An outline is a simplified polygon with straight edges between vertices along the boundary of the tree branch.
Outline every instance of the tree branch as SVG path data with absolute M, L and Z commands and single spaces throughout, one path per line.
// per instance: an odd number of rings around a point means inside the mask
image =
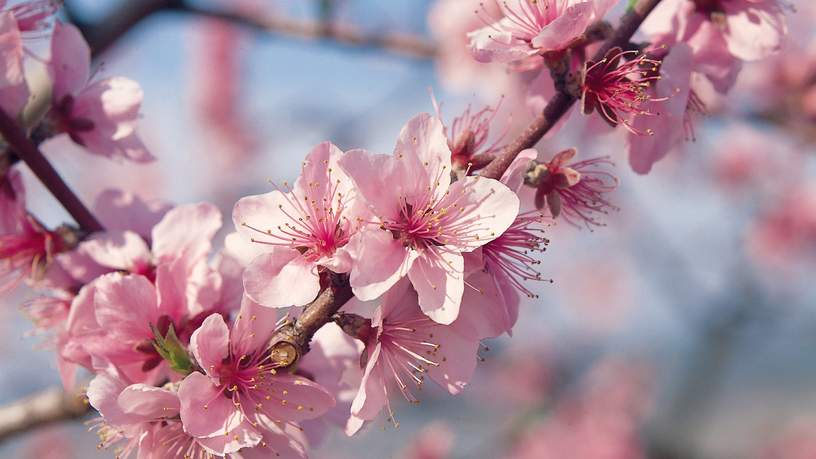
M 564 91 L 559 91 L 549 102 L 544 109 L 522 133 L 511 143 L 482 171 L 480 175 L 492 178 L 499 179 L 521 151 L 533 147 L 567 112 L 577 100 L 574 96 Z M 646 18 L 661 0 L 639 0 L 621 19 L 618 27 L 614 32 L 611 38 L 606 41 L 596 53 L 592 60 L 597 61 L 601 60 L 609 50 L 615 47 L 625 48 L 634 34 Z
M 90 233 L 102 231 L 103 227 L 94 216 L 62 179 L 58 173 L 33 142 L 29 139 L 24 131 L 14 119 L 0 109 L 0 133 L 12 149 L 28 166 L 49 191 L 63 206 L 83 230 Z
M 296 363 L 298 359 L 309 351 L 309 344 L 314 334 L 323 326 L 328 323 L 344 304 L 353 297 L 347 274 L 331 274 L 329 285 L 314 301 L 305 307 L 299 317 L 291 323 L 287 324 L 280 328 L 270 340 L 272 344 L 273 359 L 282 367 L 288 367 Z
M 80 418 L 84 416 L 90 412 L 90 408 L 83 396 L 76 393 L 67 393 L 60 387 L 54 387 L 8 405 L 0 407 L 0 442 L 8 439 L 16 434 L 38 428 L 52 423 Z

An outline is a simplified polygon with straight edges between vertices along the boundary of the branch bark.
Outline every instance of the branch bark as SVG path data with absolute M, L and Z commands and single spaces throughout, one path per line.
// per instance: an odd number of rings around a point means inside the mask
M 0 443 L 17 434 L 31 430 L 53 423 L 81 418 L 90 412 L 90 408 L 83 396 L 77 393 L 67 393 L 60 387 L 54 387 L 0 408 Z
M 28 137 L 25 132 L 13 118 L 0 109 L 0 133 L 12 149 L 28 166 L 49 191 L 62 205 L 83 230 L 90 233 L 102 231 L 103 227 L 95 217 L 68 186 L 34 143 Z
M 496 179 L 500 178 L 521 151 L 533 147 L 567 112 L 576 101 L 575 97 L 563 91 L 559 91 L 527 128 L 511 143 L 482 171 L 480 175 Z M 601 60 L 609 50 L 615 47 L 626 47 L 634 34 L 646 18 L 662 0 L 639 0 L 621 19 L 619 25 L 610 39 L 604 42 L 593 58 L 594 62 Z

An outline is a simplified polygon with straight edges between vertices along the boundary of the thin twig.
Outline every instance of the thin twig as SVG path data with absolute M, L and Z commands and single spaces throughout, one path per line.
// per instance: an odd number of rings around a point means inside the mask
M 24 131 L 14 119 L 0 109 L 0 133 L 6 141 L 17 154 L 28 166 L 49 191 L 63 206 L 83 230 L 89 233 L 102 231 L 103 227 L 95 217 L 61 178 L 58 173 L 33 142 L 29 139 Z
M 83 396 L 77 393 L 67 393 L 60 387 L 45 389 L 44 391 L 5 406 L 0 407 L 0 442 L 6 440 L 14 435 L 57 422 L 81 418 L 90 412 L 89 406 Z
M 531 148 L 563 117 L 576 101 L 574 96 L 563 91 L 559 91 L 549 102 L 544 109 L 522 133 L 512 142 L 482 171 L 480 175 L 496 179 L 500 178 L 520 152 L 526 149 Z M 593 60 L 598 61 L 602 59 L 611 48 L 618 47 L 625 47 L 641 24 L 661 0 L 641 0 L 621 18 L 619 25 L 610 39 L 606 41 L 596 53 Z

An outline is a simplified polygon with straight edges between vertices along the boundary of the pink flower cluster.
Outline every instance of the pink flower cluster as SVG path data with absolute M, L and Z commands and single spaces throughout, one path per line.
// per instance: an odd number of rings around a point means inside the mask
M 523 297 L 537 298 L 535 283 L 546 280 L 539 271 L 547 227 L 561 219 L 575 226 L 603 227 L 603 216 L 615 209 L 607 196 L 618 186 L 606 156 L 577 160 L 574 147 L 546 156 L 531 148 L 521 150 L 502 174 L 487 175 L 492 160 L 510 150 L 503 146 L 509 125 L 498 120 L 498 106 L 465 111 L 446 126 L 434 101 L 437 115 L 419 114 L 403 125 L 391 154 L 343 149 L 324 141 L 305 156 L 299 177 L 264 194 L 242 197 L 231 211 L 235 231 L 226 236 L 224 250 L 214 250 L 213 241 L 222 227 L 222 212 L 208 202 L 175 206 L 112 190 L 102 193 L 94 209 L 106 230 L 90 234 L 69 224 L 50 230 L 28 211 L 18 170 L 9 156 L 0 156 L 0 292 L 26 281 L 38 294 L 25 309 L 55 351 L 63 385 L 72 390 L 84 373 L 93 375 L 86 396 L 102 417 L 93 422 L 103 448 L 116 448 L 118 458 L 303 458 L 329 427 L 353 435 L 382 415 L 396 425 L 393 394 L 418 404 L 418 391 L 428 379 L 452 395 L 464 391 L 478 363 L 481 340 L 513 333 Z M 655 14 L 648 47 L 612 48 L 594 60 L 587 57 L 608 32 L 602 22 L 615 0 L 503 0 L 474 12 L 485 24 L 464 36 L 476 60 L 500 63 L 515 72 L 527 72 L 533 93 L 568 92 L 587 114 L 597 112 L 609 126 L 625 126 L 632 168 L 644 174 L 681 137 L 693 135 L 690 116 L 705 109 L 692 84 L 701 76 L 722 93 L 730 87 L 743 60 L 759 58 L 775 50 L 785 32 L 781 2 L 773 0 L 665 0 Z M 54 20 L 57 2 L 32 0 L 10 8 L 0 1 L 0 110 L 20 121 L 31 98 L 26 76 L 26 32 L 50 33 L 49 77 L 52 84 L 49 108 L 33 126 L 18 126 L 47 138 L 64 134 L 93 154 L 139 162 L 153 160 L 137 133 L 142 90 L 127 78 L 92 78 L 91 50 L 76 27 Z M 347 296 L 305 343 L 290 343 L 278 335 L 308 320 L 323 293 L 347 292 Z M 773 217 L 758 239 L 776 241 L 775 229 L 796 224 L 803 234 L 813 232 L 813 220 L 783 213 Z M 606 416 L 594 417 L 581 404 L 558 409 L 581 419 L 581 428 L 592 431 Z M 605 443 L 628 452 L 630 428 Z M 558 442 L 564 426 L 543 426 L 538 433 Z M 812 200 L 796 199 L 789 208 L 812 211 Z M 495 136 L 496 122 L 505 130 Z

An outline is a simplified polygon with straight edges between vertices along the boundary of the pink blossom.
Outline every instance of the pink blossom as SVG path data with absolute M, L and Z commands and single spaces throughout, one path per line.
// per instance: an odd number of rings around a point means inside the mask
M 444 126 L 444 132 L 448 140 L 448 146 L 451 152 L 451 160 L 453 171 L 460 175 L 476 171 L 486 166 L 492 158 L 496 154 L 504 148 L 502 141 L 507 131 L 506 129 L 489 143 L 491 126 L 502 104 L 503 98 L 493 107 L 486 106 L 476 112 L 469 105 L 462 114 L 454 118 L 450 124 Z M 441 108 L 434 97 L 433 103 L 437 118 L 442 120 Z
M 350 241 L 354 262 L 349 279 L 356 296 L 365 301 L 376 299 L 403 277 L 407 275 L 418 292 L 420 308 L 436 322 L 448 324 L 456 319 L 464 290 L 464 260 L 461 253 L 470 252 L 496 238 L 508 228 L 518 213 L 519 203 L 517 196 L 499 181 L 478 177 L 465 177 L 450 184 L 451 155 L 441 122 L 426 113 L 412 119 L 401 131 L 393 156 L 371 154 L 361 151 L 350 151 L 339 160 L 339 165 L 353 180 L 361 197 L 369 206 L 378 226 L 369 226 Z
M 25 210 L 25 196 L 19 174 L 13 169 L 0 178 L 0 210 L 4 211 L 0 219 L 0 293 L 11 291 L 24 280 L 38 282 L 44 279 L 55 255 L 68 249 L 70 245 L 59 231 L 52 231 L 47 229 Z
M 112 77 L 90 83 L 90 49 L 77 28 L 72 25 L 58 22 L 55 26 L 51 44 L 51 59 L 49 67 L 53 81 L 53 106 L 50 116 L 58 132 L 64 132 L 76 143 L 86 148 L 92 153 L 113 158 L 119 158 L 139 162 L 148 162 L 154 159 L 143 144 L 136 131 L 143 94 L 137 82 L 121 77 Z
M 541 65 L 543 61 L 540 56 L 546 53 L 565 50 L 582 35 L 590 24 L 601 19 L 615 2 L 614 0 L 496 0 L 503 16 L 499 19 L 485 18 L 488 25 L 469 34 L 471 40 L 470 47 L 476 60 L 483 62 L 495 61 L 513 64 L 520 69 L 530 69 Z
M 644 30 L 651 35 L 673 34 L 678 41 L 687 42 L 696 52 L 719 55 L 727 54 L 739 59 L 748 61 L 761 59 L 779 50 L 788 30 L 784 13 L 787 3 L 783 0 L 666 0 L 660 3 L 644 25 Z
M 228 263 L 222 262 L 210 267 L 207 259 L 211 246 L 211 240 L 222 222 L 216 208 L 207 204 L 179 206 L 170 212 L 153 228 L 152 249 L 136 234 L 128 231 L 101 233 L 81 243 L 77 251 L 81 256 L 65 262 L 74 275 L 79 276 L 84 268 L 92 273 L 97 270 L 111 272 L 94 280 L 82 290 L 90 290 L 75 299 L 61 346 L 71 352 L 61 352 L 67 361 L 87 367 L 91 356 L 106 359 L 119 367 L 123 374 L 135 382 L 151 381 L 169 374 L 166 365 L 151 344 L 154 337 L 153 325 L 164 337 L 171 326 L 182 342 L 186 342 L 204 318 L 215 312 L 227 314 L 236 307 L 238 299 L 230 287 L 229 277 L 236 275 Z
M 784 190 L 781 196 L 773 198 L 747 232 L 747 248 L 750 255 L 759 262 L 774 267 L 780 267 L 797 260 L 812 261 L 816 252 L 816 182 L 811 181 L 795 184 Z
M 242 447 L 250 447 L 260 444 L 264 430 L 278 430 L 291 423 L 320 416 L 334 405 L 334 398 L 319 385 L 307 379 L 277 371 L 267 345 L 276 325 L 274 310 L 262 307 L 245 298 L 241 311 L 230 329 L 220 314 L 210 315 L 190 339 L 190 349 L 203 373 L 195 372 L 185 378 L 178 389 L 181 402 L 180 416 L 186 432 L 200 441 L 227 437 L 231 441 L 215 451 L 220 454 L 231 453 Z
M 364 355 L 365 371 L 356 397 L 351 407 L 351 418 L 346 430 L 350 436 L 362 426 L 363 422 L 375 419 L 384 406 L 388 410 L 389 419 L 396 424 L 389 400 L 389 388 L 395 387 L 409 402 L 418 403 L 410 387 L 422 388 L 426 375 L 453 395 L 463 390 L 475 370 L 479 340 L 466 338 L 455 330 L 455 326 L 447 326 L 436 323 L 425 316 L 419 307 L 417 293 L 404 279 L 386 293 L 374 313 Z
M 449 426 L 442 422 L 437 421 L 429 424 L 422 429 L 411 442 L 406 450 L 397 456 L 400 459 L 444 459 L 452 457 L 454 442 L 454 434 Z
M 666 98 L 655 98 L 649 93 L 649 88 L 659 78 L 656 72 L 660 62 L 636 51 L 623 51 L 619 48 L 613 48 L 607 52 L 603 59 L 597 62 L 590 60 L 585 63 L 581 85 L 581 111 L 587 115 L 596 110 L 602 118 L 613 127 L 621 124 L 633 133 L 640 135 L 651 135 L 650 131 L 638 131 L 632 126 L 631 118 L 635 116 L 652 116 L 656 113 L 646 110 L 648 102 L 662 102 Z
M 635 116 L 631 123 L 632 131 L 628 132 L 626 137 L 630 165 L 635 172 L 642 174 L 648 173 L 655 162 L 661 159 L 672 149 L 685 139 L 694 137 L 691 116 L 705 109 L 691 87 L 693 60 L 691 49 L 683 43 L 679 43 L 670 49 L 659 65 L 660 78 L 650 89 L 653 93 L 652 98 L 662 102 L 647 102 L 644 110 L 648 115 Z
M 244 197 L 236 203 L 233 213 L 233 220 L 238 231 L 245 239 L 257 244 L 265 252 L 255 258 L 244 273 L 244 284 L 248 295 L 261 304 L 272 307 L 308 304 L 317 296 L 320 288 L 320 273 L 329 270 L 340 274 L 351 270 L 351 262 L 346 245 L 362 222 L 360 210 L 355 208 L 353 182 L 336 166 L 342 152 L 331 143 L 325 142 L 314 148 L 303 162 L 302 172 L 292 189 L 285 192 L 277 190 L 261 195 Z
M 24 52 L 20 30 L 13 14 L 9 12 L 0 12 L 0 108 L 13 118 L 21 112 L 27 103 L 30 95 L 24 72 L 23 61 Z
M 11 13 L 14 17 L 21 32 L 37 32 L 43 30 L 50 26 L 50 21 L 61 7 L 61 0 L 27 0 L 18 3 L 12 6 L 7 6 L 5 0 L 0 2 L 0 11 Z
M 541 209 L 546 206 L 554 219 L 561 216 L 567 221 L 575 225 L 579 220 L 585 225 L 604 226 L 597 218 L 598 214 L 606 215 L 611 210 L 617 209 L 604 196 L 618 186 L 618 178 L 599 167 L 614 165 L 606 156 L 570 163 L 577 153 L 576 149 L 568 149 L 557 154 L 548 162 L 539 164 L 529 171 L 525 179 L 528 184 L 536 187 L 535 200 L 536 208 Z

